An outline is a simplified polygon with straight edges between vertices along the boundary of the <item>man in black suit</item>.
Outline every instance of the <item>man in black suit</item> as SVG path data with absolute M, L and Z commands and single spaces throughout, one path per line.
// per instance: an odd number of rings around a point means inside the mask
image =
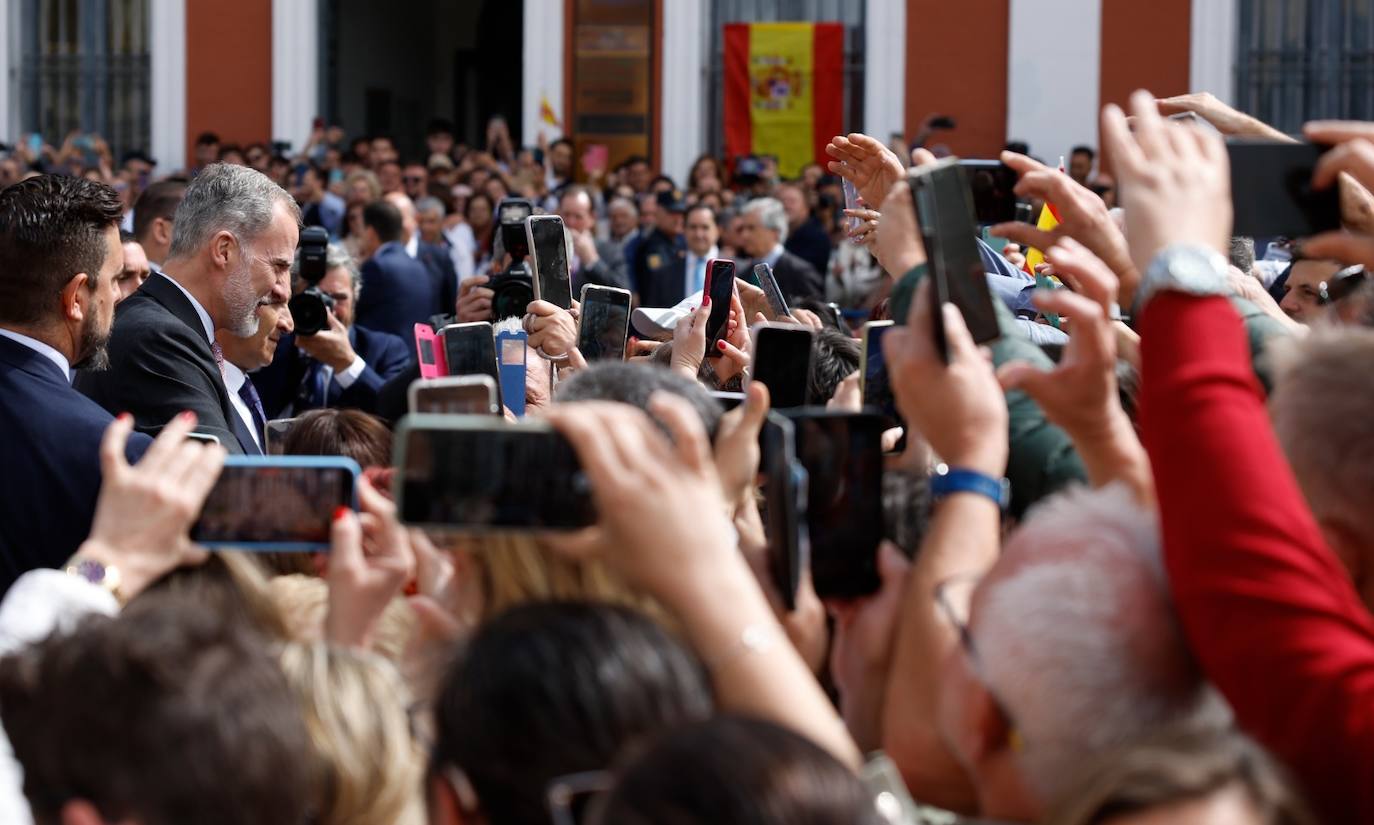
M 740 232 L 741 246 L 751 260 L 740 262 L 740 270 L 761 263 L 770 264 L 779 288 L 789 303 L 803 298 L 816 298 L 824 300 L 824 285 L 821 275 L 809 263 L 784 249 L 788 228 L 787 216 L 781 203 L 773 198 L 759 198 L 747 203 L 741 215 Z
M 800 183 L 788 182 L 777 186 L 777 196 L 785 211 L 788 223 L 788 233 L 784 245 L 786 250 L 804 260 L 823 275 L 828 272 L 833 246 L 829 236 L 819 219 L 813 216 L 807 192 Z
M 707 265 L 710 260 L 719 256 L 719 227 L 714 210 L 709 205 L 697 204 L 687 210 L 685 224 L 686 252 L 673 261 L 668 276 L 646 284 L 640 296 L 642 306 L 658 308 L 675 306 L 688 296 L 703 291 Z
M 634 290 L 639 297 L 638 304 L 642 306 L 666 306 L 670 304 L 652 304 L 645 296 L 654 296 L 665 290 L 674 292 L 676 287 L 665 287 L 664 280 L 671 280 L 675 261 L 684 255 L 685 243 L 683 232 L 686 203 L 676 190 L 660 192 L 655 198 L 654 227 L 635 247 L 633 266 Z
M 420 230 L 418 210 L 415 203 L 404 192 L 393 192 L 385 195 L 386 200 L 396 206 L 402 217 L 402 231 L 400 241 L 404 247 L 407 255 L 423 264 L 436 284 L 443 313 L 454 311 L 458 295 L 458 276 L 448 249 L 437 244 L 425 241 Z
M 596 223 L 590 191 L 580 185 L 570 185 L 565 187 L 560 199 L 558 212 L 571 238 L 574 257 L 570 264 L 573 297 L 580 299 L 581 288 L 588 284 L 629 289 L 629 281 L 626 271 L 626 264 L 618 246 L 610 241 L 599 241 L 595 236 Z
M 258 331 L 258 306 L 285 301 L 289 295 L 289 273 L 298 239 L 300 212 L 291 196 L 261 173 L 248 167 L 211 163 L 190 184 L 175 214 L 172 243 L 163 274 L 152 274 L 140 289 L 119 305 L 109 346 L 110 370 L 81 372 L 75 386 L 110 412 L 131 411 L 138 429 L 153 433 L 184 409 L 197 413 L 199 432 L 215 436 L 230 453 L 242 452 L 231 423 L 234 413 L 221 367 L 222 355 L 214 341 L 217 328 L 245 338 Z
M 330 244 L 326 252 L 325 273 L 317 287 L 334 302 L 329 319 L 329 328 L 312 335 L 282 336 L 271 363 L 252 376 L 268 418 L 288 417 L 321 407 L 351 408 L 375 413 L 378 392 L 387 380 L 404 371 L 412 362 L 413 345 L 394 335 L 357 326 L 352 321 L 359 285 L 358 269 L 342 245 Z M 303 291 L 306 283 L 296 277 L 296 292 Z
M 363 211 L 364 230 L 362 252 L 367 259 L 361 268 L 362 286 L 355 313 L 355 322 L 370 329 L 390 333 L 405 340 L 413 338 L 413 324 L 425 321 L 433 315 L 452 311 L 452 306 L 443 309 L 439 282 L 422 263 L 408 255 L 403 244 L 403 225 L 402 214 L 395 205 L 384 200 L 368 204 Z
M 26 570 L 62 565 L 88 535 L 101 482 L 99 444 L 113 416 L 70 387 L 70 366 L 98 367 L 106 362 L 106 346 L 119 293 L 115 280 L 123 264 L 118 227 L 122 209 L 118 194 L 105 185 L 80 178 L 45 175 L 0 189 L 0 467 L 10 480 L 0 501 L 0 593 Z M 134 433 L 125 446 L 128 460 L 137 460 L 152 441 L 145 435 Z

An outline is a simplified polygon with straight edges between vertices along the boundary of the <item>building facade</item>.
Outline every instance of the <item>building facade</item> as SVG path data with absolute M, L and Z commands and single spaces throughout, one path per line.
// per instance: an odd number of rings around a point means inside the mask
M 644 153 L 680 181 L 697 155 L 721 148 L 721 25 L 730 21 L 835 20 L 846 25 L 845 125 L 886 138 L 914 135 L 929 114 L 948 115 L 959 125 L 935 138 L 961 156 L 990 156 L 1009 140 L 1024 140 L 1038 156 L 1053 158 L 1077 144 L 1096 145 L 1098 109 L 1142 86 L 1162 95 L 1205 90 L 1290 130 L 1308 116 L 1374 117 L 1374 21 L 1366 3 L 1341 0 L 693 0 L 153 0 L 0 0 L 0 68 L 0 141 L 39 131 L 51 142 L 72 128 L 99 131 L 120 149 L 148 148 L 164 170 L 183 166 L 197 133 L 212 130 L 231 143 L 276 140 L 302 146 L 316 116 L 344 126 L 350 134 L 396 134 L 403 152 L 418 150 L 426 121 L 435 116 L 454 120 L 461 138 L 480 144 L 488 118 L 501 114 L 526 146 L 569 133 L 610 147 L 613 156 Z

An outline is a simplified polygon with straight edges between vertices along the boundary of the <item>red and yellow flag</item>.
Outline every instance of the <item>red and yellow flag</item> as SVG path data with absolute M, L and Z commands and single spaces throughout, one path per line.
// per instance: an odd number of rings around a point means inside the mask
M 1038 229 L 1049 232 L 1059 225 L 1060 221 L 1057 211 L 1052 204 L 1045 202 L 1036 224 Z M 1032 276 L 1036 275 L 1035 267 L 1046 260 L 1042 250 L 1032 247 L 1026 250 L 1025 259 L 1025 271 Z
M 724 25 L 724 123 L 727 153 L 731 158 L 748 155 L 771 155 L 777 157 L 779 172 L 785 177 L 796 177 L 808 162 L 825 163 L 824 145 L 835 135 L 843 132 L 844 27 L 839 23 L 733 23 Z

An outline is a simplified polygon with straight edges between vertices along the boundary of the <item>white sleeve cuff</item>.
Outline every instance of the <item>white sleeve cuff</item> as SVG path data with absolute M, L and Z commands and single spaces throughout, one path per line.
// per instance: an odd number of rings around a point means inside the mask
M 344 371 L 336 373 L 334 377 L 341 388 L 347 389 L 359 378 L 366 367 L 366 363 L 361 356 L 355 355 L 355 359 Z

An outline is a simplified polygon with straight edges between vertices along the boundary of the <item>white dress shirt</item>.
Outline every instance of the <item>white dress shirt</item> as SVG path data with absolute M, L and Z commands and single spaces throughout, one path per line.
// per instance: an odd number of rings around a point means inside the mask
M 48 344 L 38 340 L 7 329 L 0 328 L 0 336 L 14 341 L 46 357 L 58 367 L 70 384 L 71 376 L 70 363 L 66 357 Z
M 247 379 L 246 374 L 234 364 L 226 360 L 223 365 L 226 388 L 231 405 L 240 419 L 246 426 L 261 451 L 263 447 L 262 441 L 263 436 L 253 418 L 252 412 L 240 396 L 239 391 Z

